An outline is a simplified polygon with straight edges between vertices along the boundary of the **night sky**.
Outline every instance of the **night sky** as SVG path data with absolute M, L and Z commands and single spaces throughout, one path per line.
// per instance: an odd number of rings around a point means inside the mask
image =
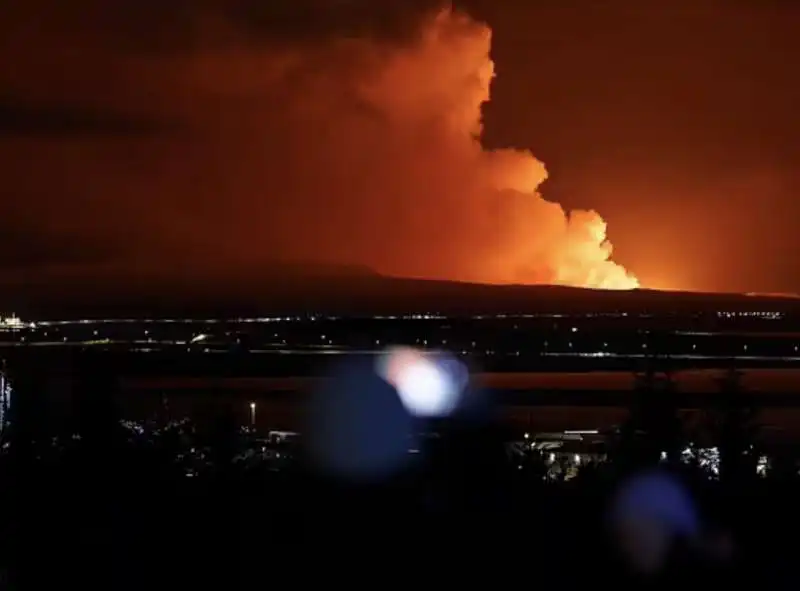
M 434 12 L 434 2 L 355 0 L 218 1 L 70 0 L 6 0 L 0 7 L 0 161 L 4 170 L 0 207 L 0 265 L 6 290 L 23 292 L 34 279 L 57 290 L 61 282 L 83 278 L 113 282 L 117 289 L 140 288 L 148 273 L 186 273 L 201 287 L 233 269 L 255 274 L 277 260 L 363 265 L 395 275 L 493 282 L 556 282 L 578 285 L 627 286 L 626 268 L 646 287 L 730 291 L 800 292 L 800 202 L 800 81 L 800 4 L 786 0 L 558 1 L 476 0 L 455 5 L 460 12 Z M 607 222 L 614 264 L 600 245 L 599 215 Z M 567 216 L 535 194 L 537 188 L 545 199 L 572 209 L 597 211 Z M 495 78 L 488 67 L 489 30 Z

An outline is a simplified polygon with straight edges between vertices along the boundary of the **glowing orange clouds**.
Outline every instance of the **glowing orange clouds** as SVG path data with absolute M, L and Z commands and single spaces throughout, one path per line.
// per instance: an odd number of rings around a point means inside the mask
M 325 244 L 307 257 L 362 262 L 390 274 L 469 280 L 493 283 L 549 283 L 613 289 L 637 288 L 637 279 L 611 260 L 612 246 L 606 239 L 606 224 L 595 211 L 564 212 L 559 205 L 544 200 L 537 190 L 547 175 L 544 165 L 524 150 L 487 151 L 480 144 L 482 104 L 488 101 L 494 66 L 489 57 L 491 34 L 486 26 L 458 13 L 444 11 L 425 22 L 415 42 L 400 48 L 360 41 L 332 45 L 325 53 L 302 53 L 300 65 L 320 62 L 319 69 L 305 79 L 305 94 L 295 96 L 291 120 L 307 139 L 309 173 L 322 181 L 313 192 L 330 203 L 324 214 L 330 230 L 316 236 Z M 310 215 L 319 220 L 319 210 Z
M 65 53 L 58 48 L 71 45 L 58 36 L 47 62 L 60 76 L 59 90 L 71 100 L 155 120 L 155 132 L 66 142 L 8 145 L 0 154 L 21 179 L 31 203 L 58 185 L 63 204 L 40 203 L 59 220 L 58 227 L 95 235 L 104 246 L 112 239 L 141 265 L 178 265 L 197 268 L 213 277 L 214 269 L 240 265 L 250 268 L 277 259 L 365 265 L 391 275 L 497 283 L 547 283 L 621 289 L 637 287 L 637 279 L 612 260 L 604 219 L 593 211 L 566 211 L 537 192 L 547 175 L 544 165 L 525 150 L 486 150 L 481 143 L 481 107 L 489 98 L 494 68 L 489 56 L 491 32 L 485 25 L 449 9 L 426 19 L 411 40 L 325 38 L 295 42 L 258 39 L 226 26 L 213 27 L 214 35 L 195 31 L 197 40 L 169 52 L 136 52 L 102 38 L 80 52 Z

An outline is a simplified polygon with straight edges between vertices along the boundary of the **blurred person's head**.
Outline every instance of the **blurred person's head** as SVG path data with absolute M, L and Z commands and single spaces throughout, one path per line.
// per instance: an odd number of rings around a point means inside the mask
M 622 483 L 612 498 L 608 523 L 615 548 L 625 564 L 634 574 L 653 575 L 663 573 L 675 562 L 690 558 L 700 534 L 700 521 L 693 498 L 677 479 L 664 472 L 655 470 L 636 474 Z
M 307 440 L 309 456 L 313 468 L 318 474 L 337 482 L 349 485 L 379 484 L 390 479 L 405 469 L 410 459 L 409 449 L 414 433 L 414 419 L 403 404 L 396 389 L 377 373 L 372 360 L 348 358 L 334 367 L 329 375 L 313 393 L 309 413 Z

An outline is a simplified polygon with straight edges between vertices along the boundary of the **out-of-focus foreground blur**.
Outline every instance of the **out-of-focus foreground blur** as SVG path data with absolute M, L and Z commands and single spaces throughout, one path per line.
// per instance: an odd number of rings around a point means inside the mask
M 436 572 L 453 579 L 487 575 L 491 580 L 556 577 L 564 584 L 578 584 L 589 572 L 593 581 L 690 581 L 699 577 L 760 576 L 766 571 L 793 581 L 786 565 L 791 553 L 778 541 L 794 527 L 793 499 L 800 486 L 796 470 L 776 455 L 767 466 L 751 447 L 742 419 L 727 418 L 717 445 L 685 441 L 665 408 L 633 409 L 618 429 L 533 432 L 510 423 L 464 362 L 448 354 L 405 347 L 362 358 L 344 356 L 329 365 L 305 403 L 297 430 L 280 429 L 280 419 L 256 400 L 243 404 L 222 391 L 206 393 L 202 409 L 184 418 L 164 395 L 148 420 L 120 420 L 119 383 L 101 353 L 78 352 L 62 359 L 61 373 L 41 372 L 20 362 L 4 376 L 4 441 L 0 462 L 3 481 L 4 573 L 10 584 L 103 584 L 110 576 L 122 586 L 224 584 L 229 587 L 269 584 L 279 576 L 294 580 L 321 576 L 349 581 L 368 579 L 387 568 L 422 579 Z M 654 378 L 641 386 L 650 401 L 657 398 L 660 383 Z

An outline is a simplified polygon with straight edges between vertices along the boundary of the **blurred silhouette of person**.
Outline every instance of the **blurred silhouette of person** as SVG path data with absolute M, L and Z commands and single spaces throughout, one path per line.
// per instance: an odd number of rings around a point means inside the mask
M 304 439 L 307 468 L 311 477 L 313 496 L 305 513 L 306 525 L 306 550 L 314 548 L 324 555 L 333 544 L 353 552 L 376 547 L 377 540 L 396 540 L 401 526 L 407 525 L 402 517 L 405 499 L 400 491 L 413 459 L 410 452 L 414 439 L 414 419 L 402 403 L 395 388 L 377 373 L 374 360 L 349 358 L 332 367 L 329 375 L 312 394 L 309 405 Z
M 677 478 L 665 471 L 654 469 L 638 473 L 624 480 L 613 495 L 608 516 L 609 531 L 616 560 L 611 563 L 616 571 L 611 577 L 621 577 L 644 585 L 677 584 L 715 579 L 718 583 L 725 572 L 725 554 L 712 552 L 723 548 L 711 544 L 711 538 L 707 536 L 693 497 Z
M 309 458 L 318 474 L 346 485 L 369 485 L 387 482 L 405 468 L 409 458 L 409 447 L 412 442 L 414 421 L 401 402 L 395 389 L 377 374 L 370 360 L 350 360 L 336 368 L 312 398 L 309 416 L 307 441 Z

